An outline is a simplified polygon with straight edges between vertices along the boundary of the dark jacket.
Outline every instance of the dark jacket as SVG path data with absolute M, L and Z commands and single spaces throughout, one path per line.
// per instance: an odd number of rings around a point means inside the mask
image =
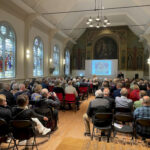
M 4 90 L 1 91 L 0 94 L 4 94 L 6 97 L 7 105 L 11 106 L 15 104 L 14 97 L 12 93 L 11 92 L 4 89 Z
M 12 119 L 12 115 L 11 111 L 9 107 L 1 106 L 0 107 L 0 118 L 4 119 L 7 123 L 8 122 Z
M 118 95 L 119 98 L 121 95 L 120 91 L 122 90 L 120 89 L 118 89 L 113 92 L 113 96 L 115 99 Z
M 38 107 L 46 108 L 50 107 L 59 108 L 60 104 L 60 102 L 58 98 L 56 97 L 54 97 L 54 100 L 52 99 L 43 98 L 40 100 L 36 102 L 35 106 Z
M 96 97 L 96 99 L 90 102 L 87 112 L 87 115 L 90 117 L 94 116 L 97 112 L 98 113 L 103 112 L 101 113 L 105 112 L 103 113 L 110 112 L 111 112 L 111 108 L 112 110 L 110 103 L 107 99 L 100 97 Z
M 31 120 L 31 118 L 37 118 L 41 120 L 43 119 L 43 116 L 36 113 L 35 113 L 33 109 L 25 109 L 17 107 L 13 107 L 15 108 L 12 108 L 12 115 L 14 120 Z
M 63 88 L 61 87 L 54 87 L 53 90 L 53 92 L 58 93 L 62 93 L 64 97 L 65 95 L 65 93 Z

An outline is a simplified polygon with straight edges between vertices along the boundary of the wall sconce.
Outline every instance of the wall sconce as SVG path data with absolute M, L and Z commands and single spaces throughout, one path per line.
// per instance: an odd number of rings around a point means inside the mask
M 65 66 L 66 61 L 67 60 L 63 59 L 63 63 Z
M 49 60 L 50 64 L 52 62 L 52 58 L 50 58 Z
M 26 57 L 29 58 L 30 58 L 30 50 L 26 50 Z
M 150 66 L 150 58 L 149 59 L 148 57 L 147 62 Z

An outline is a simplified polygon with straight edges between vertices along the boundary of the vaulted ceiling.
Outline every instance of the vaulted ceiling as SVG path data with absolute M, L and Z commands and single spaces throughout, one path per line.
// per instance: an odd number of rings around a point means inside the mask
M 35 12 L 39 14 L 52 24 L 58 29 L 59 29 L 67 35 L 73 39 L 77 39 L 85 30 L 87 28 L 86 21 L 89 16 L 96 17 L 98 13 L 98 10 L 94 12 L 95 6 L 95 1 L 96 1 L 96 9 L 100 8 L 99 4 L 100 4 L 101 0 L 12 0 L 12 1 L 17 2 L 21 1 L 23 5 L 24 4 L 31 8 Z M 126 25 L 136 34 L 140 36 L 150 31 L 150 2 L 149 0 L 103 0 L 103 5 L 105 9 L 103 10 L 103 14 L 108 17 L 108 18 L 111 22 L 111 26 Z M 72 11 L 80 11 L 78 12 L 70 12 Z M 61 12 L 68 12 L 66 13 L 59 13 Z M 89 10 L 87 11 L 81 11 L 83 10 Z

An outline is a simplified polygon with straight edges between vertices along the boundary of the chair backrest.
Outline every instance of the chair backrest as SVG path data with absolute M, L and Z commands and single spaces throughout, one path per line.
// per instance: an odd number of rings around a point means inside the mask
M 115 107 L 115 112 L 131 112 L 132 110 L 128 108 L 121 107 L 117 107 L 116 109 Z
M 92 121 L 94 125 L 102 125 L 103 126 L 108 125 L 112 122 L 113 114 L 111 113 L 97 113 L 92 117 Z
M 8 134 L 9 132 L 9 128 L 8 124 L 5 120 L 0 118 L 0 137 Z
M 137 119 L 136 122 L 136 124 L 138 124 L 145 127 L 150 127 L 150 119 Z
M 36 113 L 40 114 L 41 115 L 45 116 L 49 118 L 52 118 L 53 112 L 52 108 L 51 107 L 45 108 L 39 107 L 35 107 L 34 109 Z
M 76 100 L 75 94 L 65 94 L 65 101 L 70 103 L 74 103 Z
M 57 96 L 60 101 L 63 101 L 63 94 L 61 93 L 56 93 Z
M 81 93 L 87 93 L 88 91 L 88 87 L 79 87 L 80 94 Z
M 124 122 L 132 122 L 133 120 L 133 116 L 130 114 L 120 113 L 116 113 L 114 116 L 114 120 Z
M 34 131 L 34 127 L 32 121 L 28 120 L 13 120 L 12 122 L 11 120 L 11 125 L 13 136 L 15 139 L 21 140 L 25 140 L 29 139 L 35 135 Z

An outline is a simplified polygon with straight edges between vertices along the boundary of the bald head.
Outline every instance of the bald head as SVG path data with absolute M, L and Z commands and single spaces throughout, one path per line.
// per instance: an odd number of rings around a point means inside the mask
M 123 96 L 127 97 L 128 93 L 128 90 L 126 88 L 122 88 L 120 92 L 122 96 Z
M 41 90 L 42 97 L 47 97 L 49 92 L 47 92 L 49 91 L 45 88 Z
M 143 99 L 143 104 L 142 102 L 143 106 L 150 106 L 150 97 L 148 96 L 144 96 Z

